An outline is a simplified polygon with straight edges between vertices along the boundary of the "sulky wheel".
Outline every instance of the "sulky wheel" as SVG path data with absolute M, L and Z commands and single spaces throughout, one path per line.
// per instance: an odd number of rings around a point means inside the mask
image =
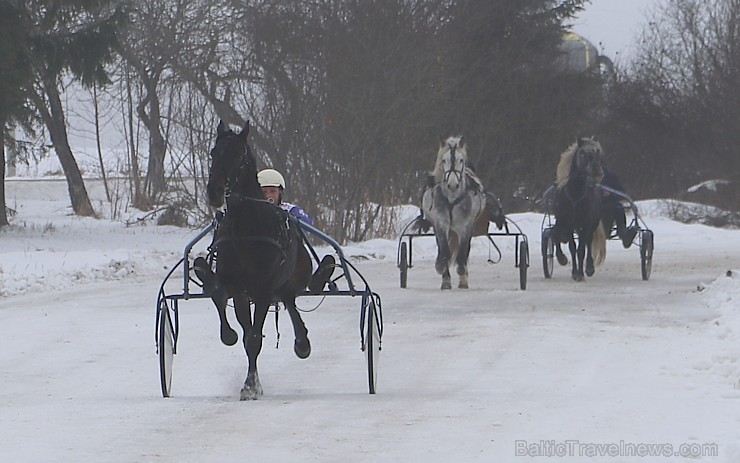
M 380 335 L 378 315 L 376 311 L 376 306 L 373 295 L 368 295 L 366 301 L 366 313 L 365 336 L 365 351 L 367 360 L 369 393 L 376 394 L 380 346 Z
M 163 300 L 160 305 L 158 325 L 157 347 L 158 347 L 161 388 L 163 397 L 170 397 L 171 389 L 172 371 L 174 352 L 174 331 L 172 321 L 166 301 Z
M 409 268 L 408 261 L 408 253 L 407 244 L 403 241 L 400 246 L 399 260 L 400 280 L 400 288 L 406 288 L 407 284 L 408 268 Z
M 519 264 L 520 290 L 526 290 L 527 282 L 527 272 L 529 264 L 529 252 L 527 240 L 522 240 L 519 244 Z
M 542 250 L 542 257 L 544 276 L 547 280 L 553 276 L 554 264 L 555 244 L 552 235 L 552 229 L 548 228 L 543 231 L 541 244 Z
M 641 269 L 642 279 L 646 281 L 650 278 L 654 245 L 654 237 L 652 231 L 648 230 L 643 230 L 641 236 L 641 244 L 640 248 L 641 264 Z

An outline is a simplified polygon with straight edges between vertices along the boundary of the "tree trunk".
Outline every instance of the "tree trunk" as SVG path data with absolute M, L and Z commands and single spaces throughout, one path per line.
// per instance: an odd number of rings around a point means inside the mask
M 76 215 L 96 217 L 96 215 L 91 203 L 80 171 L 70 147 L 67 135 L 63 109 L 58 89 L 54 80 L 45 80 L 43 85 L 48 101 L 48 109 L 41 96 L 35 94 L 36 105 L 49 131 L 52 143 L 62 166 L 67 182 L 73 210 Z
M 126 81 L 125 90 L 125 96 L 121 95 L 124 106 L 122 106 L 122 113 L 124 116 L 124 124 L 128 129 L 128 138 L 127 142 L 128 148 L 130 174 L 129 178 L 134 207 L 143 211 L 150 209 L 149 201 L 142 191 L 135 132 L 134 111 L 132 89 L 133 82 L 130 73 L 130 66 L 125 66 L 125 76 Z
M 165 148 L 165 141 L 160 129 L 160 122 L 161 118 L 160 103 L 157 91 L 157 77 L 143 76 L 143 79 L 147 94 L 146 96 L 138 106 L 138 113 L 140 118 L 149 131 L 149 159 L 145 185 L 149 196 L 153 199 L 165 190 L 166 185 L 164 168 Z M 149 106 L 149 113 L 146 112 L 146 106 Z
M 0 126 L 0 228 L 9 225 L 7 214 L 5 192 L 5 167 L 6 163 L 5 156 L 4 133 L 4 128 Z
M 111 196 L 107 180 L 107 177 L 104 163 L 101 145 L 100 126 L 99 103 L 97 93 L 97 86 L 93 85 L 93 96 L 94 114 L 95 130 L 96 144 L 101 171 L 101 175 L 106 195 L 107 202 L 111 202 Z

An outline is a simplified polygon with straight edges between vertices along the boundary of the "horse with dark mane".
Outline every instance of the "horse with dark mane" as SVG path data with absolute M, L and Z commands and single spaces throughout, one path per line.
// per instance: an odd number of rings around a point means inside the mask
M 606 236 L 600 222 L 601 214 L 601 193 L 597 186 L 603 178 L 603 152 L 599 142 L 588 138 L 580 138 L 563 153 L 557 168 L 557 181 L 554 202 L 555 222 L 553 232 L 558 262 L 562 265 L 567 265 L 568 261 L 560 248 L 560 243 L 568 243 L 572 261 L 572 278 L 577 281 L 584 281 L 584 256 L 586 260 L 585 275 L 591 276 L 595 273 L 594 263 L 598 264 L 603 261 L 606 253 Z M 574 234 L 578 236 L 577 248 Z
M 443 276 L 441 289 L 451 289 L 450 261 L 454 259 L 457 265 L 457 273 L 459 277 L 459 288 L 469 288 L 467 264 L 476 219 L 483 213 L 486 203 L 486 192 L 481 182 L 467 163 L 466 146 L 463 137 L 450 137 L 442 143 L 438 152 L 434 171 L 431 177 L 431 184 L 424 192 L 422 198 L 422 209 L 424 217 L 430 222 L 434 229 L 438 250 L 435 266 L 436 271 Z
M 307 358 L 311 351 L 307 330 L 296 308 L 296 294 L 308 285 L 311 275 L 310 257 L 303 244 L 298 224 L 281 209 L 265 200 L 257 178 L 256 160 L 247 141 L 249 122 L 239 134 L 227 128 L 222 121 L 218 125 L 216 142 L 210 154 L 211 164 L 207 189 L 209 204 L 217 208 L 226 203 L 226 212 L 218 228 L 216 241 L 213 245 L 217 251 L 216 270 L 209 285 L 210 295 L 216 306 L 220 320 L 220 338 L 225 345 L 235 345 L 239 336 L 230 326 L 226 316 L 227 299 L 233 298 L 236 317 L 243 330 L 243 343 L 248 359 L 248 373 L 240 395 L 241 400 L 256 399 L 263 394 L 257 369 L 257 359 L 262 347 L 263 329 L 269 306 L 278 300 L 284 304 L 290 316 L 295 334 L 294 351 L 299 358 Z M 254 320 L 251 312 L 250 301 L 254 304 Z

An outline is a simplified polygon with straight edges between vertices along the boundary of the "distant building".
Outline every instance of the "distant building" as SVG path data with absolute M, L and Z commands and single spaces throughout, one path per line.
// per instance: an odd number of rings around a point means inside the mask
M 564 36 L 560 49 L 561 55 L 558 60 L 559 65 L 563 71 L 568 72 L 580 73 L 589 71 L 602 72 L 608 79 L 612 78 L 614 74 L 613 63 L 608 57 L 599 55 L 597 48 L 585 38 L 575 33 L 568 33 Z

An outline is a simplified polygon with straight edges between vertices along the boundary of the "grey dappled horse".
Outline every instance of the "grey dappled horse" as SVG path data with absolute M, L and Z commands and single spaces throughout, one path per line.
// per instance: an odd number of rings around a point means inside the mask
M 468 288 L 468 272 L 467 265 L 475 221 L 483 213 L 486 203 L 486 194 L 481 182 L 467 163 L 466 147 L 463 137 L 450 137 L 443 142 L 438 152 L 435 166 L 429 187 L 424 192 L 422 198 L 422 209 L 424 218 L 430 222 L 434 229 L 438 251 L 435 266 L 436 271 L 443 276 L 441 289 L 451 289 L 451 278 L 449 268 L 450 260 L 455 260 L 459 277 L 459 288 Z

